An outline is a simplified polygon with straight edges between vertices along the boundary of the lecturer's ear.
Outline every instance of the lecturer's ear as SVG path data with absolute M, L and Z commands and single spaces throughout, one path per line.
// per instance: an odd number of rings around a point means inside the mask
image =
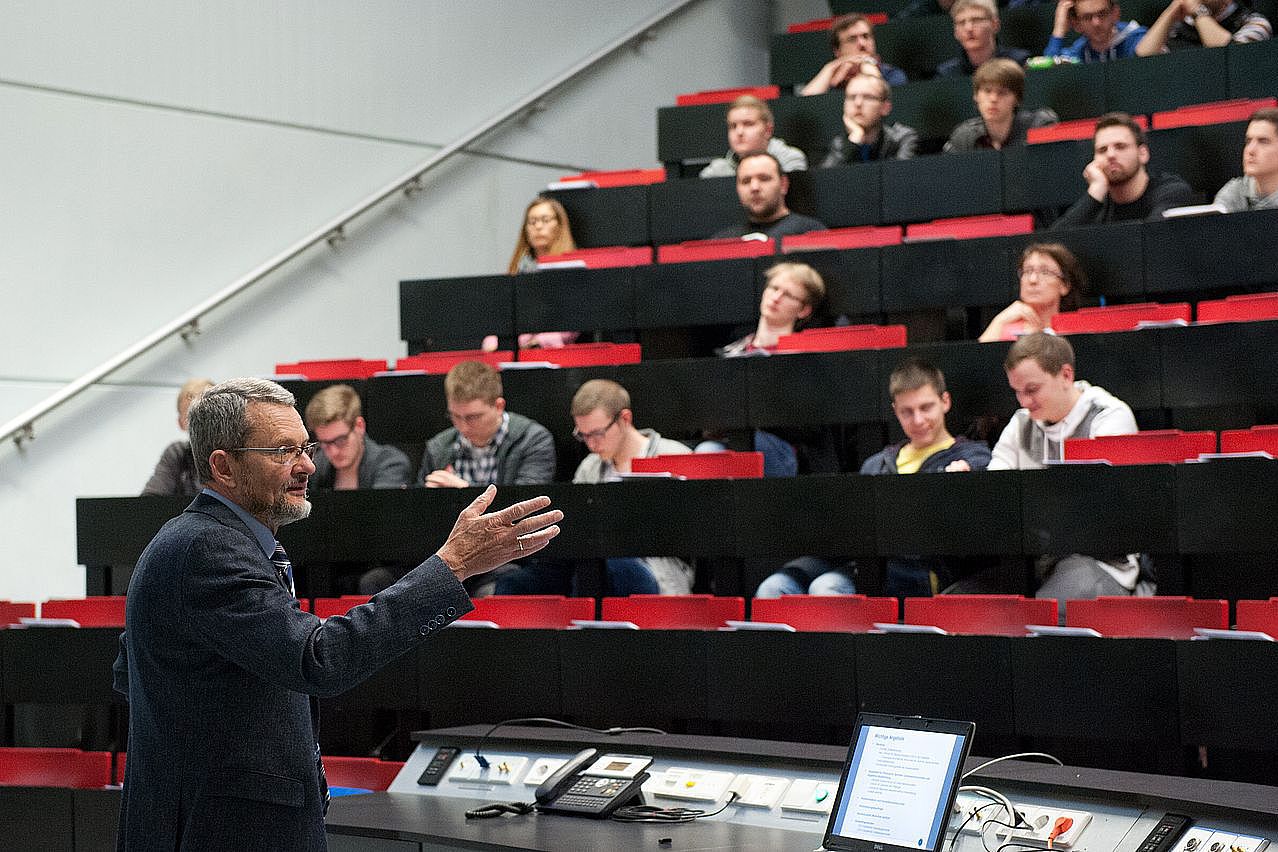
M 213 482 L 224 486 L 234 488 L 238 479 L 236 467 L 229 452 L 225 450 L 217 449 L 210 454 L 209 461 Z

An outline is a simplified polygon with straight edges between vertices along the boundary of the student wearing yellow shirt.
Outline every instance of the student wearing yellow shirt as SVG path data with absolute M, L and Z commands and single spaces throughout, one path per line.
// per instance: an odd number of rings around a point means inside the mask
M 937 367 L 917 359 L 909 359 L 895 369 L 888 380 L 895 414 L 908 440 L 887 447 L 866 460 L 860 470 L 861 475 L 904 474 L 984 469 L 990 463 L 991 453 L 985 444 L 951 436 L 944 420 L 952 405 L 943 374 Z M 783 594 L 846 594 L 855 592 L 850 564 L 839 567 L 836 561 L 810 556 L 794 560 L 764 580 L 756 592 L 756 597 L 777 597 Z M 899 556 L 887 560 L 884 594 L 895 596 L 928 596 L 938 592 L 953 581 L 953 566 L 945 557 Z

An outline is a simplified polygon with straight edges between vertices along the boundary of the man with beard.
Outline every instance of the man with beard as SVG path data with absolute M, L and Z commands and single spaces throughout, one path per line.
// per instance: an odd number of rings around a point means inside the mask
M 1083 175 L 1088 185 L 1086 193 L 1053 224 L 1054 229 L 1123 221 L 1161 219 L 1165 210 L 1195 203 L 1196 195 L 1181 177 L 1168 173 L 1149 174 L 1146 168 L 1150 156 L 1143 129 L 1126 113 L 1109 113 L 1098 119 L 1093 138 L 1094 159 L 1085 167 Z
M 264 379 L 234 379 L 208 389 L 190 409 L 190 440 L 203 489 L 183 514 L 165 524 L 140 557 L 129 586 L 125 631 L 114 670 L 115 688 L 130 699 L 129 749 L 118 836 L 120 850 L 324 850 L 328 792 L 317 744 L 317 696 L 339 695 L 472 608 L 461 581 L 520 555 L 540 551 L 557 532 L 562 512 L 545 510 L 550 500 L 541 496 L 486 515 L 496 493 L 491 486 L 462 511 L 442 548 L 393 586 L 345 615 L 322 620 L 302 610 L 294 595 L 291 562 L 275 538 L 280 527 L 310 514 L 306 493 L 314 451 L 289 391 Z
M 769 153 L 764 152 L 742 157 L 737 166 L 737 193 L 747 218 L 746 222 L 723 229 L 712 236 L 716 239 L 731 239 L 759 234 L 768 239 L 778 239 L 783 236 L 827 229 L 827 225 L 814 218 L 791 212 L 786 205 L 784 197 L 790 185 L 779 161 Z

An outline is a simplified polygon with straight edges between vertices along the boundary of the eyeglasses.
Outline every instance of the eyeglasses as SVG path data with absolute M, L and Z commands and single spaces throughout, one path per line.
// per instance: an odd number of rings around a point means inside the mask
M 1109 6 L 1099 11 L 1083 13 L 1078 12 L 1077 9 L 1071 10 L 1071 16 L 1076 20 L 1087 22 L 1101 22 L 1108 17 L 1113 10 L 1113 6 Z
M 954 24 L 955 28 L 961 28 L 967 26 L 977 26 L 983 23 L 992 22 L 992 18 L 988 16 L 975 16 L 961 19 L 955 19 Z
M 309 442 L 303 445 L 291 445 L 272 448 L 252 447 L 231 448 L 227 452 L 255 452 L 265 455 L 277 464 L 284 465 L 292 465 L 297 463 L 304 454 L 309 459 L 313 459 L 319 445 L 319 442 Z
M 584 443 L 593 440 L 598 440 L 603 438 L 611 427 L 618 422 L 621 412 L 619 411 L 603 428 L 585 432 L 575 428 L 572 433 L 573 437 L 577 440 Z
M 806 304 L 807 300 L 804 295 L 797 295 L 776 284 L 770 284 L 765 287 L 765 293 L 771 294 L 774 293 L 793 301 Z
M 526 219 L 527 226 L 545 225 L 557 223 L 557 217 L 552 215 L 545 215 L 541 216 L 531 216 Z
M 321 439 L 314 442 L 325 449 L 339 449 L 345 446 L 353 432 L 353 427 L 344 434 L 332 439 L 325 440 Z
M 484 418 L 490 416 L 491 412 L 487 411 L 483 411 L 466 414 L 459 414 L 455 413 L 450 410 L 448 414 L 449 419 L 454 425 L 463 424 L 467 426 L 475 426 L 482 422 Z
M 1036 275 L 1041 278 L 1063 278 L 1062 274 L 1055 270 L 1046 267 L 1030 266 L 1020 268 L 1019 273 L 1020 277 L 1028 277 L 1032 275 Z

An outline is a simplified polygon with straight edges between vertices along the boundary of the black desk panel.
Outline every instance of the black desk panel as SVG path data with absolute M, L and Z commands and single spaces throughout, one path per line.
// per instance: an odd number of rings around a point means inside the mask
M 1227 54 L 1229 98 L 1255 98 L 1272 97 L 1274 93 L 1273 81 L 1278 78 L 1278 43 L 1272 39 L 1248 44 L 1231 44 L 1226 47 Z M 1267 15 L 1272 23 L 1275 16 L 1271 13 Z
M 651 185 L 649 199 L 651 214 L 651 242 L 656 245 L 673 244 L 691 240 L 711 238 L 714 234 L 743 220 L 744 214 L 736 191 L 734 178 L 720 178 L 672 180 Z
M 617 379 L 618 366 L 607 365 L 577 368 L 508 370 L 502 374 L 504 396 L 508 410 L 520 413 L 543 425 L 557 438 L 568 438 L 574 425 L 570 413 L 572 396 L 584 381 L 596 378 Z
M 656 555 L 730 557 L 737 555 L 736 529 L 732 523 L 714 523 L 715 512 L 733 505 L 733 482 L 726 480 L 683 481 L 671 479 L 642 479 L 625 482 L 601 484 L 593 487 L 589 506 L 575 517 L 583 517 L 587 510 L 597 518 L 609 518 L 609 523 L 593 524 L 599 542 L 594 556 L 635 556 Z M 559 550 L 552 545 L 549 555 L 560 556 Z M 569 515 L 565 509 L 565 525 Z
M 1107 110 L 1147 114 L 1191 104 L 1212 102 L 1228 98 L 1229 78 L 1226 61 L 1227 51 L 1204 49 L 1178 51 L 1174 53 L 1125 59 L 1105 63 L 1105 101 Z
M 1149 410 L 1171 405 L 1165 401 L 1163 383 L 1164 372 L 1162 358 L 1165 348 L 1158 330 L 1136 330 L 1103 334 L 1076 334 L 1068 337 L 1076 355 L 1075 376 L 1100 386 L 1128 404 L 1135 411 Z
M 786 96 L 770 101 L 775 123 L 775 135 L 785 140 L 789 144 L 804 150 L 808 157 L 810 169 L 815 169 L 821 165 L 831 140 L 838 135 L 846 132 L 842 123 L 842 113 L 844 93 L 841 89 L 819 95 L 809 96 Z
M 728 359 L 713 358 L 675 360 L 617 367 L 617 380 L 629 391 L 637 425 L 642 428 L 648 425 L 662 433 L 710 428 L 729 429 L 744 428 L 751 425 L 744 403 L 748 398 L 749 359 Z
M 882 184 L 883 162 L 879 161 L 815 170 L 812 174 L 815 205 L 815 217 L 831 228 L 838 228 L 880 224 L 882 220 L 883 188 Z
M 1217 191 L 1230 179 L 1240 174 L 1247 121 L 1163 129 L 1149 134 L 1150 171 L 1173 170 L 1188 182 L 1204 203 L 1212 201 Z
M 0 786 L 0 837 L 8 838 L 3 841 L 6 848 L 28 852 L 74 852 L 78 849 L 74 835 L 74 790 L 67 788 Z
M 1170 465 L 1069 467 L 1024 472 L 1021 478 L 1023 509 L 1022 527 L 1024 552 L 1031 555 L 1063 555 L 1071 553 L 1112 554 L 1137 552 L 1172 553 L 1176 548 L 1174 468 Z
M 398 727 L 403 734 L 420 722 L 417 715 L 423 700 L 419 691 L 418 657 L 430 653 L 419 646 L 407 652 L 371 674 L 368 678 L 340 695 L 320 699 L 320 718 L 319 743 L 323 754 L 371 754 L 390 739 Z M 454 665 L 449 683 L 463 682 L 473 690 L 476 678 L 460 677 Z
M 561 678 L 557 630 L 455 628 L 439 632 L 412 658 L 417 665 L 415 685 L 420 692 L 422 709 L 428 711 L 432 725 L 484 722 L 495 723 L 508 718 L 547 716 L 559 719 L 565 712 L 558 687 Z
M 1020 505 L 1020 477 L 998 472 L 942 473 L 918 476 L 873 476 L 875 509 L 882 522 L 878 524 L 877 549 L 880 554 L 903 554 L 956 556 L 1019 553 L 1021 548 L 1021 520 L 1011 508 Z M 939 490 L 931 479 L 945 476 L 945 487 Z
M 1236 404 L 1251 405 L 1259 412 L 1272 412 L 1278 399 L 1278 370 L 1274 369 L 1274 340 L 1278 330 L 1278 321 L 1227 323 L 1185 328 L 1160 329 L 1164 366 L 1163 404 L 1170 408 Z M 1256 423 L 1275 422 L 1264 418 Z
M 422 342 L 426 348 L 447 349 L 452 344 L 431 346 L 433 340 L 452 341 L 465 337 L 475 337 L 475 347 L 485 334 L 511 336 L 515 333 L 513 279 L 509 274 L 448 279 L 400 281 L 400 337 L 405 340 Z
M 971 80 L 967 77 L 936 78 L 925 82 L 914 82 L 893 89 L 893 107 L 889 120 L 900 122 L 918 131 L 921 141 L 942 142 L 948 139 L 954 128 L 961 122 L 978 114 L 972 96 Z
M 1262 751 L 1278 749 L 1278 727 L 1272 724 L 1273 707 L 1278 706 L 1278 644 L 1270 642 L 1212 640 L 1176 643 L 1181 713 L 1181 742 L 1244 750 Z
M 1003 188 L 1002 209 L 1009 212 L 1016 211 L 1026 212 L 1042 209 L 1067 207 L 1079 198 L 1087 188 L 1082 176 L 1083 170 L 1094 157 L 1091 139 L 1054 142 L 1010 147 L 1003 150 Z
M 748 391 L 746 417 L 750 423 L 762 427 L 878 422 L 884 413 L 879 406 L 879 388 L 885 379 L 879 374 L 877 353 L 872 349 L 834 353 L 782 355 L 748 359 Z
M 1272 553 L 1278 549 L 1278 526 L 1273 522 L 1278 515 L 1278 461 L 1254 458 L 1242 458 L 1179 466 L 1176 471 L 1176 503 L 1180 550 L 1185 553 L 1231 553 L 1244 554 L 1258 551 Z
M 516 276 L 514 290 L 515 330 L 520 333 L 559 330 L 569 331 L 626 330 L 635 328 L 634 288 L 636 275 L 633 267 L 588 270 L 583 268 L 542 270 L 534 274 Z M 521 359 L 537 360 L 537 352 L 522 352 Z M 570 317 L 572 324 L 564 326 L 565 319 Z
M 1015 731 L 1019 736 L 1170 743 L 1178 743 L 1180 734 L 1176 656 L 1176 643 L 1172 640 L 1069 637 L 1028 637 L 1009 640 L 1012 671 L 1019 673 L 1011 682 L 1011 702 L 1015 709 Z
M 1130 302 L 1142 301 L 1146 294 L 1143 263 L 1133 261 L 1134 257 L 1143 257 L 1144 224 L 1137 221 L 1059 230 L 1035 235 L 1037 239 L 1062 243 L 1070 249 L 1082 264 L 1087 284 L 1081 295 L 1083 305 L 1099 296 Z M 1077 193 L 1068 200 L 1073 201 L 1081 193 Z
M 814 475 L 801 478 L 739 481 L 733 485 L 731 522 L 738 544 L 738 557 L 788 559 L 804 554 L 853 557 L 874 555 L 876 511 L 873 495 L 873 478 L 866 476 L 832 476 Z
M 910 80 L 922 80 L 932 76 L 937 65 L 955 55 L 959 48 L 953 37 L 953 24 L 948 15 L 934 15 L 917 18 L 897 20 L 875 28 L 874 33 L 877 50 L 883 60 L 904 70 Z M 827 40 L 825 47 L 825 58 L 816 66 L 813 75 L 831 56 Z
M 859 634 L 854 637 L 857 657 L 856 671 L 859 706 L 860 711 L 967 720 L 976 722 L 978 737 L 1005 737 L 1013 734 L 1013 709 L 1007 689 L 1017 668 L 1012 664 L 1008 646 L 1012 641 L 1005 637 L 983 636 L 946 636 L 919 634 Z
M 881 252 L 877 247 L 866 249 L 789 252 L 784 260 L 809 264 L 821 274 L 826 287 L 826 296 L 822 310 L 828 316 L 844 315 L 854 317 L 878 314 L 881 310 L 880 276 Z
M 1014 244 L 1006 238 L 917 242 L 885 247 L 882 251 L 883 308 L 885 312 L 970 305 L 1005 305 L 1013 293 L 1008 270 L 1013 270 L 1020 251 L 1020 241 Z
M 122 629 L 111 627 L 95 628 L 50 627 L 4 631 L 2 644 L 3 676 L 0 681 L 3 691 L 3 703 L 78 703 L 107 705 L 123 700 L 112 690 L 112 665 L 119 651 L 119 639 Z
M 686 160 L 705 160 L 721 155 L 728 149 L 726 130 L 726 104 L 712 104 L 708 105 L 659 107 L 657 111 L 657 152 L 658 160 L 669 165 Z M 784 138 L 778 123 L 774 132 Z
M 651 243 L 648 216 L 648 185 L 627 186 L 563 190 L 546 193 L 561 202 L 567 212 L 576 244 L 581 248 L 624 245 L 643 245 Z
M 800 87 L 813 77 L 833 56 L 830 46 L 830 32 L 826 30 L 776 34 L 772 36 L 769 52 L 770 69 L 769 81 L 775 85 Z M 877 32 L 881 33 L 885 30 L 881 26 Z M 882 45 L 877 45 L 881 53 Z
M 1000 210 L 1002 206 L 1001 152 L 992 150 L 985 150 L 924 157 L 909 161 L 891 160 L 883 162 L 883 200 L 882 221 L 889 223 L 928 221 L 941 218 L 986 214 Z
M 403 443 L 422 443 L 435 434 L 451 425 L 447 415 L 447 404 L 444 392 L 444 374 L 429 375 L 403 375 L 374 377 L 365 381 L 361 395 L 362 407 L 370 435 L 380 442 Z M 503 385 L 509 384 L 512 375 L 503 376 Z M 419 459 L 410 459 L 414 473 Z M 513 405 L 512 410 L 523 412 Z
M 722 720 L 777 722 L 804 725 L 852 726 L 858 713 L 855 641 L 850 633 L 773 633 L 761 631 L 713 632 L 707 635 L 708 704 Z
M 630 630 L 557 631 L 556 636 L 562 661 L 559 686 L 564 708 L 585 724 L 619 725 L 650 724 L 665 717 L 674 720 L 698 720 L 708 718 L 707 694 L 708 680 L 707 659 L 708 633 L 704 631 Z
M 326 590 L 315 590 L 305 583 L 307 562 L 364 562 L 387 560 L 405 563 L 410 567 L 418 564 L 433 553 L 445 541 L 458 515 L 479 493 L 478 489 L 412 489 L 333 491 L 311 495 L 312 512 L 307 520 L 281 528 L 281 538 L 289 528 L 305 524 L 306 554 L 295 555 L 293 546 L 285 544 L 291 559 L 299 568 L 299 589 L 310 594 L 327 594 Z M 497 508 L 508 505 L 515 500 L 507 487 L 498 494 Z M 415 471 L 418 460 L 411 460 Z
M 72 791 L 73 800 L 75 852 L 115 852 L 122 791 L 113 789 L 77 789 Z
M 1146 290 L 1152 298 L 1162 293 L 1198 293 L 1200 298 L 1206 298 L 1211 290 L 1234 288 L 1264 289 L 1278 284 L 1278 241 L 1273 238 L 1278 229 L 1278 210 L 1262 210 L 1143 224 Z
M 1104 63 L 1062 64 L 1048 69 L 1035 69 L 1026 75 L 1024 105 L 1030 108 L 1051 107 L 1063 121 L 1095 117 L 1107 112 L 1104 97 Z M 1046 43 L 1046 37 L 1033 51 L 1037 54 Z M 1123 8 L 1125 17 L 1128 11 Z
M 753 322 L 758 316 L 758 292 L 755 286 L 755 258 L 738 258 L 727 260 L 655 265 L 636 268 L 636 325 L 641 328 L 711 325 Z
M 132 566 L 142 551 L 165 522 L 181 513 L 191 501 L 185 497 L 152 496 L 146 497 L 95 498 L 76 500 L 77 556 L 78 563 L 88 566 Z

